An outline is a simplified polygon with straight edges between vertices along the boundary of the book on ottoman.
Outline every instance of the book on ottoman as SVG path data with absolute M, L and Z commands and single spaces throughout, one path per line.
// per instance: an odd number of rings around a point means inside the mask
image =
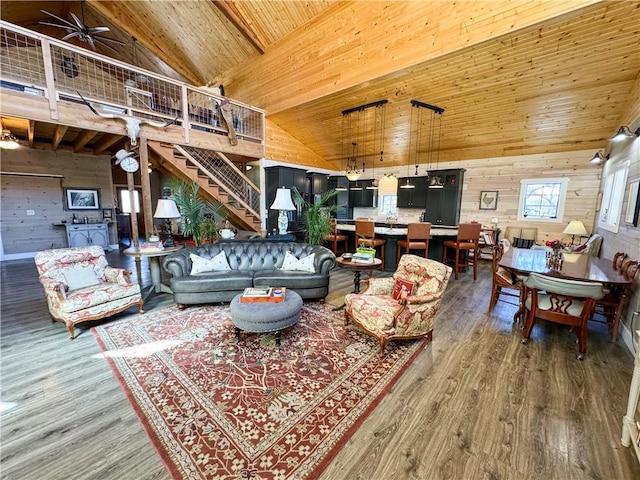
M 286 287 L 278 287 L 274 288 L 270 287 L 251 287 L 245 289 L 245 290 L 240 298 L 240 303 L 256 303 L 260 302 L 277 303 L 284 302 L 285 299 Z

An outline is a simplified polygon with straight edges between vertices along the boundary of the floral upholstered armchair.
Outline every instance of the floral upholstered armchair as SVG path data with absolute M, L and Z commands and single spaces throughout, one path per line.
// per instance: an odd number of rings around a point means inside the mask
M 345 298 L 345 325 L 351 320 L 369 334 L 379 339 L 381 355 L 388 341 L 399 339 L 431 338 L 435 318 L 453 268 L 436 261 L 410 254 L 405 254 L 401 258 L 393 277 L 370 279 L 368 288 L 359 294 L 348 294 Z
M 49 309 L 53 321 L 63 321 L 68 328 L 70 339 L 74 339 L 74 326 L 79 323 L 107 317 L 138 304 L 139 313 L 143 313 L 143 303 L 139 285 L 129 280 L 130 271 L 111 267 L 107 263 L 103 248 L 99 246 L 80 247 L 48 250 L 36 253 L 35 260 L 40 282 L 43 286 Z

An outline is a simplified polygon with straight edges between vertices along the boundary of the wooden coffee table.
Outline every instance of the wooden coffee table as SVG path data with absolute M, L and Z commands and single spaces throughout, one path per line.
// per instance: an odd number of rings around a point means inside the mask
M 354 289 L 352 293 L 360 293 L 360 277 L 362 271 L 370 271 L 380 269 L 382 265 L 382 261 L 378 258 L 374 258 L 372 263 L 359 263 L 354 261 L 350 259 L 345 259 L 342 257 L 337 257 L 336 261 L 339 267 L 349 270 L 354 271 Z

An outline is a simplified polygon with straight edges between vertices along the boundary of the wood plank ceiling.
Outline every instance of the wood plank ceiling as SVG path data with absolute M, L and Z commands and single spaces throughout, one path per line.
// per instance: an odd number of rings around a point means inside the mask
M 640 75 L 640 1 L 575 0 L 565 2 L 495 1 L 424 2 L 244 1 L 116 1 L 88 0 L 84 6 L 86 24 L 110 26 L 109 36 L 127 43 L 116 54 L 98 47 L 98 52 L 197 85 L 222 82 L 229 96 L 266 110 L 270 128 L 280 131 L 304 147 L 297 156 L 286 160 L 308 165 L 327 162 L 338 170 L 344 168 L 341 110 L 386 98 L 385 165 L 404 165 L 417 159 L 409 157 L 410 99 L 415 99 L 445 108 L 439 158 L 443 161 L 562 151 L 603 149 L 622 121 L 636 118 L 640 113 L 628 108 L 638 104 Z M 2 1 L 1 19 L 59 38 L 64 31 L 39 25 L 39 21 L 49 20 L 41 8 L 66 18 L 80 10 L 80 2 Z M 54 126 L 32 126 L 37 136 L 66 145 L 80 144 L 91 135 L 69 129 L 62 133 Z M 284 159 L 284 152 L 267 144 L 267 151 L 276 159 Z M 24 122 L 15 135 L 28 135 L 29 122 Z M 105 140 L 98 134 L 87 140 L 87 145 Z M 419 152 L 422 164 L 429 153 Z M 11 119 L 2 119 L 11 129 Z

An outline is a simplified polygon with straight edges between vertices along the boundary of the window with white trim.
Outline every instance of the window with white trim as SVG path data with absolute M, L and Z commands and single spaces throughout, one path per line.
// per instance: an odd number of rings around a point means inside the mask
M 525 179 L 521 180 L 521 187 L 517 221 L 554 222 L 559 223 L 563 221 L 565 203 L 569 179 L 567 178 L 540 178 L 536 179 Z
M 619 228 L 620 219 L 624 197 L 626 180 L 628 171 L 628 163 L 626 163 L 616 170 L 609 173 L 606 177 L 604 183 L 603 195 L 598 218 L 598 225 L 603 228 L 612 232 L 617 233 Z

